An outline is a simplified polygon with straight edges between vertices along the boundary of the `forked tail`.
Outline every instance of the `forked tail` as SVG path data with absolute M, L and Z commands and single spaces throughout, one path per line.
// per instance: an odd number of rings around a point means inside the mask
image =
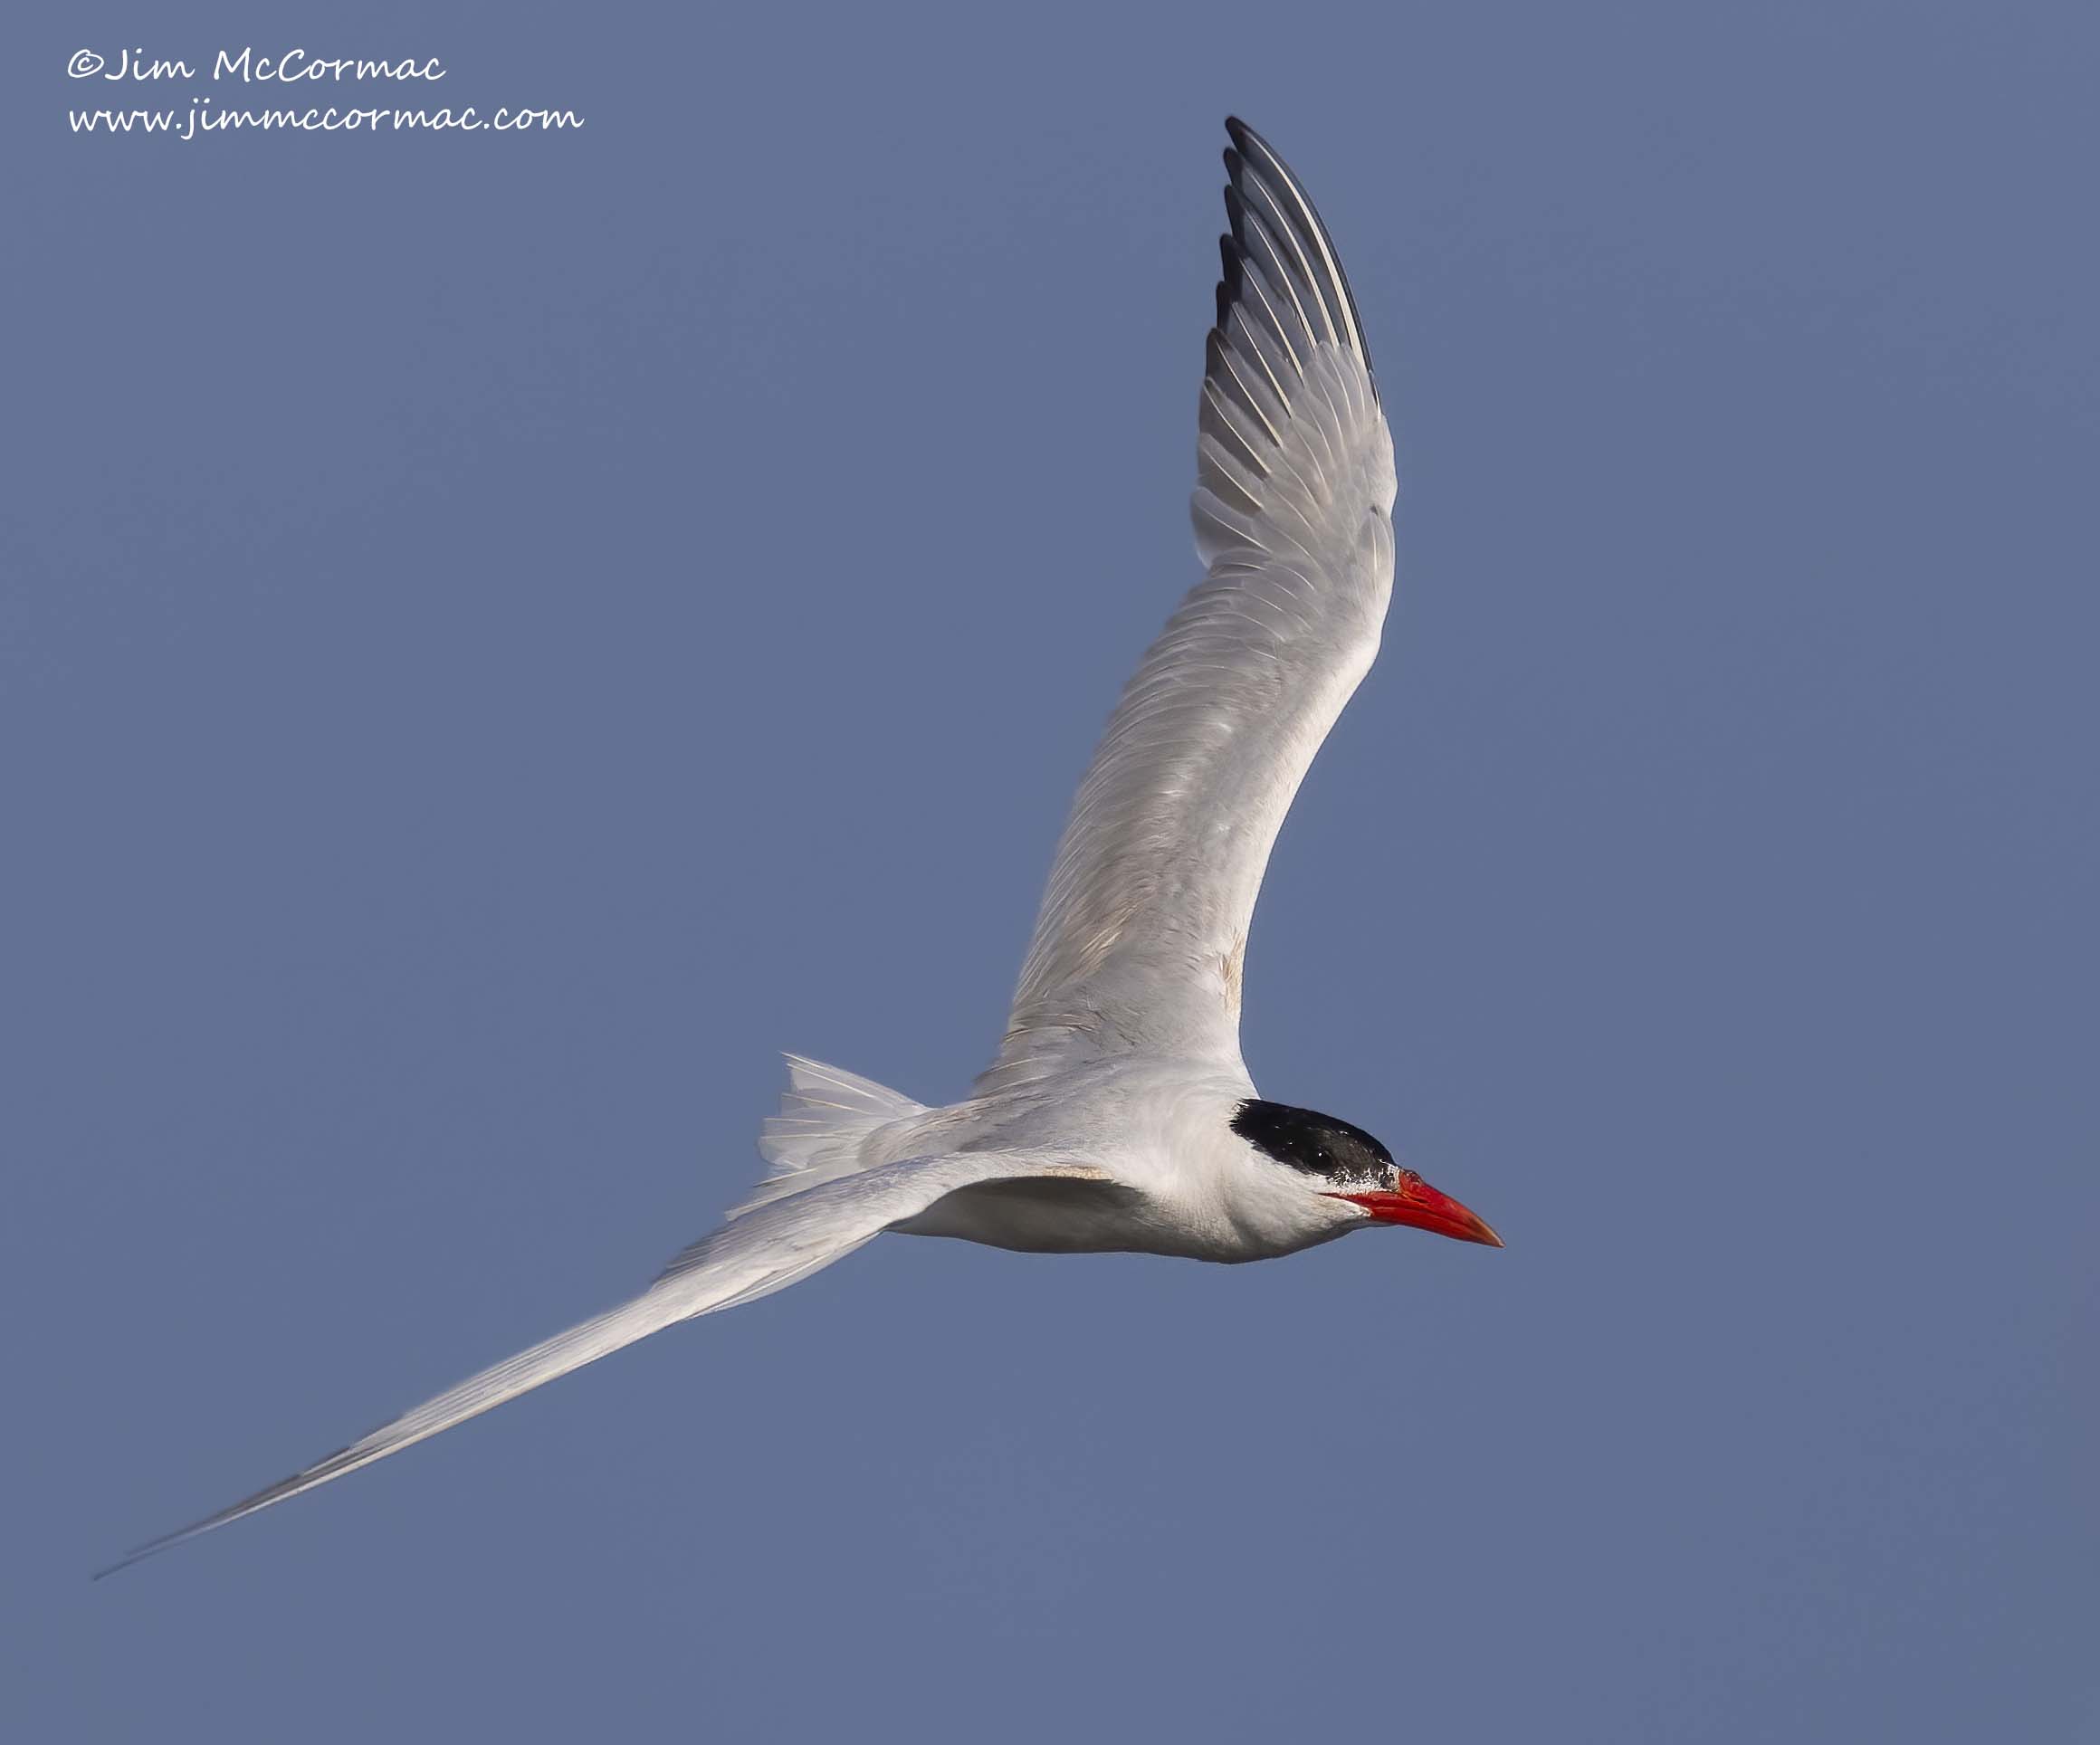
M 772 1169 L 746 1199 L 727 1214 L 732 1220 L 779 1198 L 865 1168 L 864 1143 L 873 1131 L 889 1123 L 922 1112 L 925 1106 L 870 1079 L 789 1053 L 785 1058 L 790 1078 L 777 1115 L 763 1122 L 758 1148 Z

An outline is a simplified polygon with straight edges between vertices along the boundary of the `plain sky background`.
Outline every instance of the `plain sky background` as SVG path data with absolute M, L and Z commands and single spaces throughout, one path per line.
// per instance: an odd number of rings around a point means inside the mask
M 5 77 L 10 350 L 0 585 L 0 989 L 6 1415 L 0 1703 L 18 1740 L 704 1738 L 2078 1741 L 2100 1731 L 2095 774 L 2100 279 L 2090 8 L 1809 4 L 1134 8 L 116 5 L 14 18 Z M 1264 129 L 1307 180 L 1349 263 L 1398 436 L 1401 578 L 1384 656 L 1312 774 L 1273 863 L 1249 958 L 1246 1054 L 1265 1092 L 1355 1120 L 1502 1227 L 1503 1254 L 1399 1233 L 1245 1269 L 885 1241 L 773 1301 L 666 1335 L 319 1494 L 91 1588 L 91 1567 L 301 1464 L 445 1383 L 634 1291 L 759 1173 L 751 1142 L 791 1047 L 942 1101 L 988 1058 L 1071 789 L 1135 656 L 1197 573 L 1185 517 L 1228 110 Z M 75 48 L 189 56 L 243 44 L 443 58 L 449 101 L 574 108 L 570 136 L 73 138 L 65 108 L 213 91 L 69 81 Z

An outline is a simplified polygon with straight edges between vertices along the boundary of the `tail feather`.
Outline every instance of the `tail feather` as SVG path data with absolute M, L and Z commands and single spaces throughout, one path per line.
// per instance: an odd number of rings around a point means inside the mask
M 763 1122 L 758 1148 L 772 1170 L 728 1216 L 731 1220 L 779 1198 L 865 1168 L 864 1140 L 878 1128 L 922 1111 L 924 1105 L 870 1080 L 839 1068 L 791 1054 L 785 1056 L 790 1079 L 778 1114 Z

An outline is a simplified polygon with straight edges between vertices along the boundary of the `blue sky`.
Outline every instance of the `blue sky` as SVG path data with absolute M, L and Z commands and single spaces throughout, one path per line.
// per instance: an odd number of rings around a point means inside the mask
M 373 1737 L 1303 1737 L 1395 1730 L 1444 1741 L 2076 1739 L 2096 1724 L 2095 887 L 2095 395 L 2100 388 L 2092 14 L 2074 7 L 1551 5 L 779 12 L 599 7 L 111 6 L 33 23 L 7 57 L 14 354 L 0 566 L 5 1307 L 12 1348 L 0 1689 L 14 1737 L 324 1741 Z M 1263 1092 L 1355 1120 L 1498 1225 L 1503 1254 L 1398 1232 L 1240 1270 L 885 1240 L 779 1298 L 658 1339 L 339 1485 L 91 1588 L 89 1569 L 318 1455 L 460 1375 L 628 1293 L 747 1187 L 785 1047 L 943 1100 L 988 1058 L 1066 802 L 1118 687 L 1196 569 L 1185 519 L 1228 110 L 1266 132 L 1307 180 L 1347 259 L 1397 433 L 1400 581 L 1383 658 L 1319 761 L 1279 844 L 1247 961 L 1246 1057 Z M 573 108 L 565 136 L 77 138 L 73 50 L 193 55 L 243 45 L 443 58 L 450 101 Z

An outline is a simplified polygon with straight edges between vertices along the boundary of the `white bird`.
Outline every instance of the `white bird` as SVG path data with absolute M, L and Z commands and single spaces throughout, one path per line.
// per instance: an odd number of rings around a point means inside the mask
M 1237 1037 L 1243 957 L 1257 892 L 1279 827 L 1312 758 L 1377 654 L 1393 579 L 1394 454 L 1354 300 L 1324 225 L 1294 175 L 1255 131 L 1229 119 L 1223 270 L 1201 394 L 1193 522 L 1207 576 L 1184 599 L 1126 687 L 1081 787 L 1058 848 L 998 1054 L 961 1102 L 932 1108 L 843 1070 L 789 1055 L 790 1086 L 759 1142 L 772 1172 L 721 1227 L 682 1252 L 643 1294 L 468 1378 L 301 1472 L 123 1559 L 114 1569 L 344 1476 L 673 1324 L 755 1301 L 829 1265 L 883 1232 L 954 1237 L 1027 1252 L 1130 1251 L 1233 1263 L 1282 1256 L 1360 1229 L 1402 1225 L 1499 1247 L 1493 1229 L 1349 1122 L 1257 1097 Z

